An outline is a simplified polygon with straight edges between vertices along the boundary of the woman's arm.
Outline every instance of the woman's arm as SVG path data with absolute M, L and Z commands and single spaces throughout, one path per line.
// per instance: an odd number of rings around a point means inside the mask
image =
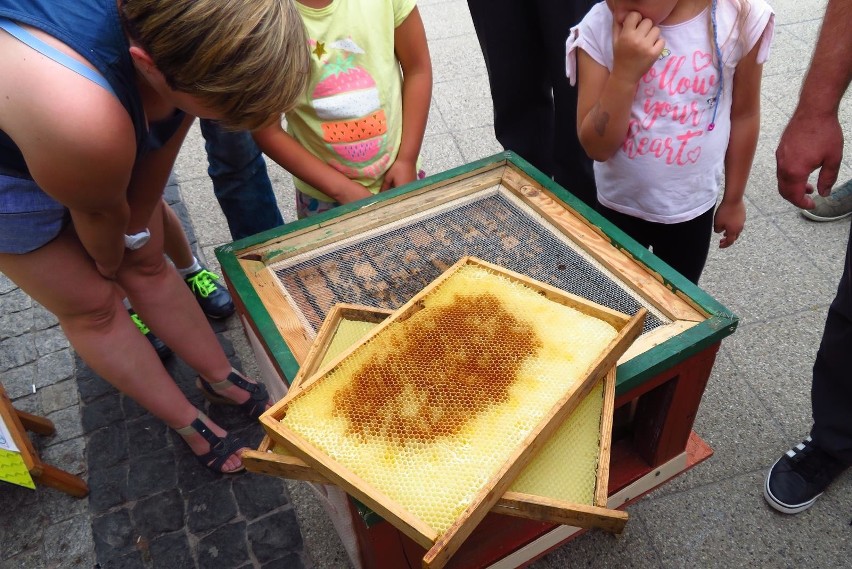
M 127 232 L 132 234 L 141 231 L 147 227 L 155 207 L 162 198 L 163 192 L 185 137 L 195 117 L 186 115 L 178 128 L 166 142 L 159 148 L 149 151 L 138 157 L 133 168 L 131 179 L 128 186 L 127 197 L 131 213 Z
M 402 99 L 402 134 L 400 146 L 395 162 L 386 172 L 381 190 L 399 186 L 412 181 L 417 177 L 416 166 L 426 127 L 431 99 L 432 85 L 432 69 L 425 31 L 418 9 L 414 7 L 412 11 L 396 29 L 394 35 L 395 52 L 403 72 Z
M 625 18 L 623 24 L 614 26 L 613 35 L 614 60 L 612 73 L 596 62 L 584 51 L 578 51 L 578 132 L 579 140 L 589 156 L 596 161 L 604 161 L 612 157 L 625 140 L 629 122 L 631 108 L 639 81 L 657 59 L 665 46 L 659 28 L 636 12 L 631 12 Z
M 281 166 L 300 179 L 321 191 L 339 203 L 344 204 L 372 196 L 371 192 L 362 185 L 350 179 L 340 172 L 331 167 L 308 151 L 296 140 L 282 129 L 279 121 L 275 120 L 272 124 L 252 133 L 253 138 L 263 152 Z
M 128 228 L 129 212 L 126 193 L 135 158 L 136 143 L 134 130 L 126 111 L 112 95 L 84 79 L 67 81 L 43 77 L 42 81 L 55 81 L 55 86 L 28 91 L 28 104 L 20 105 L 16 118 L 5 125 L 26 159 L 31 174 L 40 188 L 69 209 L 80 241 L 103 275 L 110 278 L 115 276 L 124 254 L 124 235 Z M 51 94 L 57 92 L 64 93 L 62 98 Z M 69 108 L 68 101 L 75 102 Z
M 762 64 L 757 63 L 757 57 L 760 46 L 760 41 L 738 64 L 734 73 L 731 115 L 731 132 L 725 159 L 725 186 L 723 198 L 716 212 L 714 220 L 714 231 L 723 234 L 720 244 L 721 249 L 727 247 L 735 242 L 744 226 L 746 214 L 743 199 L 757 144 L 760 126 L 760 89 L 762 73 Z

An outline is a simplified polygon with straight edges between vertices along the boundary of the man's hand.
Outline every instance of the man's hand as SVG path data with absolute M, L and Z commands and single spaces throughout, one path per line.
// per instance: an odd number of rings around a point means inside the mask
M 810 209 L 815 205 L 810 195 L 815 189 L 808 182 L 809 175 L 819 168 L 817 188 L 821 196 L 827 196 L 838 177 L 839 166 L 843 155 L 843 134 L 836 114 L 829 114 L 818 116 L 797 109 L 781 138 L 776 153 L 778 189 L 782 197 L 799 208 Z

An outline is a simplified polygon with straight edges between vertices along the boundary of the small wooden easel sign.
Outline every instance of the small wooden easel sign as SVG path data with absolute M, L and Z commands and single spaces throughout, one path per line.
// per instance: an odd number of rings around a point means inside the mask
M 76 497 L 84 497 L 90 492 L 84 479 L 42 462 L 25 431 L 28 430 L 41 435 L 52 435 L 55 431 L 55 426 L 49 419 L 21 411 L 14 408 L 2 385 L 0 385 L 0 480 L 35 489 L 35 481 Z
M 13 440 L 10 430 L 0 415 L 0 480 L 32 489 L 35 489 L 35 484 L 30 474 L 21 452 Z

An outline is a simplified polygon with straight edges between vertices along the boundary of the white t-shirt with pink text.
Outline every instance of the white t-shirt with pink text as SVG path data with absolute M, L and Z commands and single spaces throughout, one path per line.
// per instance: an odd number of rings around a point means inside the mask
M 757 61 L 762 64 L 768 57 L 774 30 L 774 14 L 765 0 L 748 0 L 749 9 L 743 25 L 737 22 L 740 3 L 736 0 L 719 0 L 717 10 L 718 38 L 724 64 L 723 89 L 719 92 L 719 75 L 709 23 L 709 8 L 689 21 L 659 28 L 666 45 L 662 55 L 640 81 L 633 104 L 626 139 L 616 154 L 606 161 L 593 163 L 599 201 L 611 209 L 649 221 L 671 224 L 692 220 L 716 205 L 731 128 L 730 118 L 734 72 L 738 62 L 759 43 Z M 567 44 L 566 70 L 572 85 L 576 82 L 576 49 L 582 49 L 594 60 L 611 71 L 613 67 L 612 14 L 604 1 L 593 7 L 580 24 L 572 28 Z M 719 105 L 714 119 L 714 105 Z

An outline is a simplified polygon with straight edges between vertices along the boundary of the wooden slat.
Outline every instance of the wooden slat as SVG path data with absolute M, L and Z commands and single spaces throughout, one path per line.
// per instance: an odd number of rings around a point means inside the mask
M 498 184 L 502 178 L 504 167 L 489 166 L 420 190 L 368 205 L 363 208 L 304 230 L 292 233 L 281 239 L 238 252 L 239 257 L 262 261 L 265 265 L 276 263 L 303 252 L 324 246 L 430 209 L 442 204 Z
M 240 264 L 245 274 L 279 332 L 297 361 L 303 361 L 313 342 L 312 338 L 307 334 L 302 322 L 296 315 L 292 307 L 286 298 L 274 273 L 268 269 L 260 262 L 241 259 Z
M 598 469 L 597 471 L 594 504 L 598 506 L 605 506 L 608 498 L 608 485 L 611 460 L 612 428 L 613 428 L 616 374 L 616 368 L 614 367 L 609 370 L 603 384 L 603 399 L 599 437 Z
M 617 534 L 622 532 L 629 517 L 627 512 L 611 509 L 604 507 L 579 504 L 571 504 L 568 509 L 561 501 L 550 501 L 539 496 L 507 492 L 497 505 L 493 508 L 492 512 L 508 515 L 551 522 L 557 524 L 567 525 L 589 529 L 596 528 Z

